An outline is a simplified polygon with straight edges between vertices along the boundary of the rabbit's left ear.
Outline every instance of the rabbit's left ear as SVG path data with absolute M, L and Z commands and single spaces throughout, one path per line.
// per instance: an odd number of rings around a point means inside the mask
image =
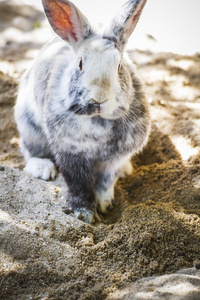
M 112 24 L 110 30 L 107 34 L 110 36 L 114 36 L 117 40 L 119 45 L 119 47 L 123 49 L 134 29 L 139 19 L 147 0 L 130 0 L 124 4 L 120 13 L 113 19 Z
M 87 19 L 81 12 L 74 4 L 67 0 L 42 0 L 42 1 L 46 15 L 52 27 L 57 34 L 63 39 L 67 41 L 75 48 L 77 48 L 81 41 L 88 37 L 92 34 L 92 30 L 90 25 Z

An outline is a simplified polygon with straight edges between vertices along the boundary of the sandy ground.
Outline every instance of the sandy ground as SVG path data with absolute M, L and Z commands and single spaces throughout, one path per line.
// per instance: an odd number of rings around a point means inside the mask
M 101 222 L 92 226 L 76 219 L 68 209 L 67 189 L 60 174 L 55 181 L 46 182 L 32 177 L 23 171 L 24 162 L 18 146 L 19 139 L 13 116 L 13 108 L 16 97 L 18 83 L 24 67 L 29 64 L 42 43 L 41 35 L 46 29 L 37 27 L 44 22 L 40 12 L 23 8 L 23 14 L 17 6 L 8 7 L 4 0 L 0 8 L 0 27 L 2 35 L 0 57 L 0 121 L 0 299 L 11 299 L 15 300 L 36 299 L 146 299 L 200 299 L 200 150 L 200 53 L 193 56 L 181 56 L 170 53 L 158 53 L 133 51 L 129 54 L 137 64 L 140 75 L 143 80 L 150 105 L 153 123 L 150 141 L 142 153 L 132 159 L 134 170 L 133 174 L 117 183 L 115 191 L 116 203 L 109 216 L 101 215 Z M 29 25 L 24 32 L 23 21 Z M 21 40 L 18 43 L 15 39 L 17 33 Z M 14 36 L 8 31 L 14 29 Z

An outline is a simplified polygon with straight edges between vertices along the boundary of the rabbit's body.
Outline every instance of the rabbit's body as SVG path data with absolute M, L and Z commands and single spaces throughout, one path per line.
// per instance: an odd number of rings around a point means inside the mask
M 71 46 L 60 38 L 56 38 L 43 47 L 39 56 L 30 70 L 25 73 L 23 77 L 15 110 L 15 115 L 21 138 L 21 149 L 27 163 L 26 170 L 35 176 L 46 180 L 55 177 L 56 173 L 53 161 L 62 173 L 68 186 L 71 204 L 76 213 L 86 221 L 91 222 L 96 212 L 97 204 L 101 212 L 107 212 L 108 208 L 112 206 L 114 195 L 114 185 L 118 177 L 131 172 L 130 159 L 132 155 L 141 151 L 148 139 L 150 128 L 150 120 L 148 106 L 135 72 L 134 68 L 115 37 L 109 35 L 102 36 L 92 33 L 87 22 L 77 9 L 68 1 L 43 1 L 49 18 L 49 6 L 55 5 L 55 2 L 71 8 L 79 18 L 75 23 L 81 23 L 81 31 L 84 27 L 84 35 L 77 44 L 78 39 L 73 30 L 67 40 Z M 60 27 L 55 27 L 55 31 L 63 38 Z M 128 1 L 132 2 L 146 2 L 144 1 Z M 76 35 L 80 34 L 80 28 Z

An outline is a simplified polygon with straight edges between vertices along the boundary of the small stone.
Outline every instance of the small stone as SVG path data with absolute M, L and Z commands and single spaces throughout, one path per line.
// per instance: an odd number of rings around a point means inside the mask
M 5 169 L 5 167 L 4 166 L 0 166 L 0 171 L 4 171 Z
M 200 263 L 196 263 L 195 266 L 195 268 L 199 270 L 200 268 Z
M 68 207 L 63 207 L 62 209 L 64 213 L 68 215 L 72 213 L 73 211 L 74 210 Z
M 181 250 L 178 252 L 178 256 L 185 256 L 185 252 Z

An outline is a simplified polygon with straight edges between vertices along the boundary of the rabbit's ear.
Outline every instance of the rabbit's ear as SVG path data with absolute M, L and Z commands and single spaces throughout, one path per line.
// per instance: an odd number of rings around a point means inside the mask
M 46 15 L 52 27 L 57 34 L 63 39 L 67 41 L 75 48 L 79 45 L 82 40 L 90 36 L 92 32 L 90 25 L 87 19 L 80 11 L 76 6 L 69 1 L 65 0 L 42 0 L 42 1 Z
M 119 46 L 119 47 L 123 49 L 134 29 L 138 21 L 147 0 L 129 0 L 124 4 L 120 13 L 113 19 L 111 27 L 110 32 L 107 33 L 110 35 L 114 35 L 118 42 Z

